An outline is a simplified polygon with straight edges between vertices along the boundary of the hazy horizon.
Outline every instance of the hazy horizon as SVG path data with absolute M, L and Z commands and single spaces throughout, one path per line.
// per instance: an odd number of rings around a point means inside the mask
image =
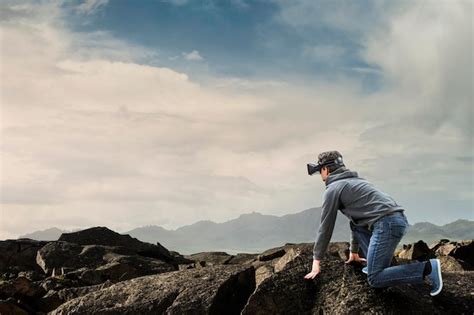
M 223 222 L 252 211 L 280 216 L 320 206 L 325 187 L 319 176 L 307 176 L 306 166 L 322 151 L 339 150 L 347 166 L 393 197 L 405 210 L 410 223 L 429 221 L 439 226 L 460 219 L 474 220 L 473 65 L 473 1 L 397 1 L 231 0 L 219 1 L 157 0 L 144 2 L 96 0 L 67 1 L 61 0 L 9 0 L 0 2 L 1 30 L 0 240 L 54 227 L 68 230 L 75 227 L 106 226 L 119 232 L 146 225 L 158 225 L 170 230 L 202 220 Z
M 238 219 L 241 215 L 257 213 L 263 215 L 273 215 L 271 214 L 263 214 L 255 211 L 253 212 L 239 214 L 239 216 L 224 221 L 218 222 L 211 220 L 201 220 L 188 224 L 177 227 L 173 229 L 168 229 L 161 226 L 155 224 L 151 224 L 147 225 L 137 226 L 131 229 L 122 231 L 114 230 L 116 232 L 121 233 L 126 233 L 131 231 L 135 229 L 150 227 L 154 227 L 156 226 L 161 227 L 169 231 L 175 231 L 180 228 L 188 226 L 204 221 L 210 221 L 216 223 L 224 223 L 233 220 Z M 80 227 L 82 228 L 75 227 L 67 229 L 62 229 L 55 226 L 50 227 L 42 230 L 31 231 L 25 234 L 36 232 L 40 232 L 55 228 L 65 231 L 69 232 L 73 232 L 79 229 L 85 229 L 94 227 L 96 226 Z M 444 224 L 439 225 L 438 223 L 434 225 L 441 226 L 455 222 L 459 220 L 466 220 L 472 222 L 472 220 L 459 218 L 460 219 L 455 219 L 451 221 Z M 418 222 L 409 222 L 410 226 L 418 223 L 433 223 L 428 221 L 420 221 Z M 306 209 L 298 212 L 292 213 L 287 213 L 290 214 L 294 214 L 299 213 L 303 211 L 310 210 L 311 209 Z M 284 214 L 276 217 L 281 217 L 288 214 Z M 18 238 L 23 235 L 19 235 Z M 106 227 L 110 229 L 107 225 Z M 316 228 L 315 231 L 316 233 Z

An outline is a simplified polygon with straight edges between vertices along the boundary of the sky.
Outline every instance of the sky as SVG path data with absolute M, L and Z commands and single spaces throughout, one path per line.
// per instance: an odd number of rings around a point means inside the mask
M 458 219 L 474 220 L 473 69 L 473 5 L 471 1 L 423 0 L 418 1 L 238 0 L 162 0 L 6 1 L 0 3 L 1 38 L 0 239 L 14 238 L 33 231 L 54 227 L 69 229 L 105 226 L 121 233 L 146 224 L 172 229 L 202 220 L 223 222 L 253 211 L 280 216 L 320 206 L 325 186 L 319 176 L 308 176 L 305 164 L 316 160 L 319 152 L 337 149 L 343 155 L 346 166 L 393 197 L 404 208 L 410 223 L 425 221 L 443 225 Z

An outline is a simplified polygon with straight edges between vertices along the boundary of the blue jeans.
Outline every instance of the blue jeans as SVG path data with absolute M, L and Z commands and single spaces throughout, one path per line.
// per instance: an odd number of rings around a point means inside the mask
M 395 266 L 390 266 L 394 252 L 398 244 L 407 231 L 408 223 L 405 215 L 401 211 L 396 213 L 382 217 L 372 225 L 372 232 L 366 228 L 355 226 L 351 224 L 351 228 L 359 243 L 359 247 L 363 255 L 367 258 L 368 282 L 372 287 L 382 287 L 393 286 L 401 284 L 416 284 L 424 282 L 423 271 L 425 267 L 425 262 L 419 262 Z

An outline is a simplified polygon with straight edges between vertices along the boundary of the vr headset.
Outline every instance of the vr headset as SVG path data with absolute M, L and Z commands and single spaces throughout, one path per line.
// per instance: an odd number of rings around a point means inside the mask
M 311 177 L 314 173 L 321 171 L 322 167 L 327 166 L 337 165 L 338 166 L 343 166 L 344 164 L 342 158 L 343 157 L 338 157 L 337 159 L 325 162 L 325 163 L 320 164 L 318 160 L 318 163 L 308 163 L 307 166 L 308 173 Z

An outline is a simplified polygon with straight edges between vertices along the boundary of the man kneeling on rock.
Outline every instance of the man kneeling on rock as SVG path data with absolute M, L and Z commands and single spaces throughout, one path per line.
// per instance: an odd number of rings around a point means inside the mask
M 349 259 L 345 262 L 366 262 L 367 266 L 362 270 L 367 273 L 369 285 L 377 288 L 409 283 L 413 284 L 424 283 L 426 276 L 431 284 L 431 297 L 439 294 L 442 289 L 442 282 L 440 262 L 437 258 L 427 261 L 395 266 L 391 266 L 392 257 L 397 246 L 407 230 L 408 224 L 403 208 L 389 195 L 379 190 L 364 178 L 358 177 L 358 173 L 347 169 L 343 163 L 342 156 L 338 151 L 327 151 L 318 154 L 318 164 L 312 163 L 308 164 L 308 170 L 309 176 L 319 171 L 326 188 L 323 198 L 321 220 L 313 250 L 313 257 L 312 270 L 303 278 L 308 279 L 313 279 L 320 273 L 320 262 L 326 251 L 333 232 L 338 209 L 349 218 L 352 238 Z M 361 258 L 358 253 L 359 248 L 367 259 Z

